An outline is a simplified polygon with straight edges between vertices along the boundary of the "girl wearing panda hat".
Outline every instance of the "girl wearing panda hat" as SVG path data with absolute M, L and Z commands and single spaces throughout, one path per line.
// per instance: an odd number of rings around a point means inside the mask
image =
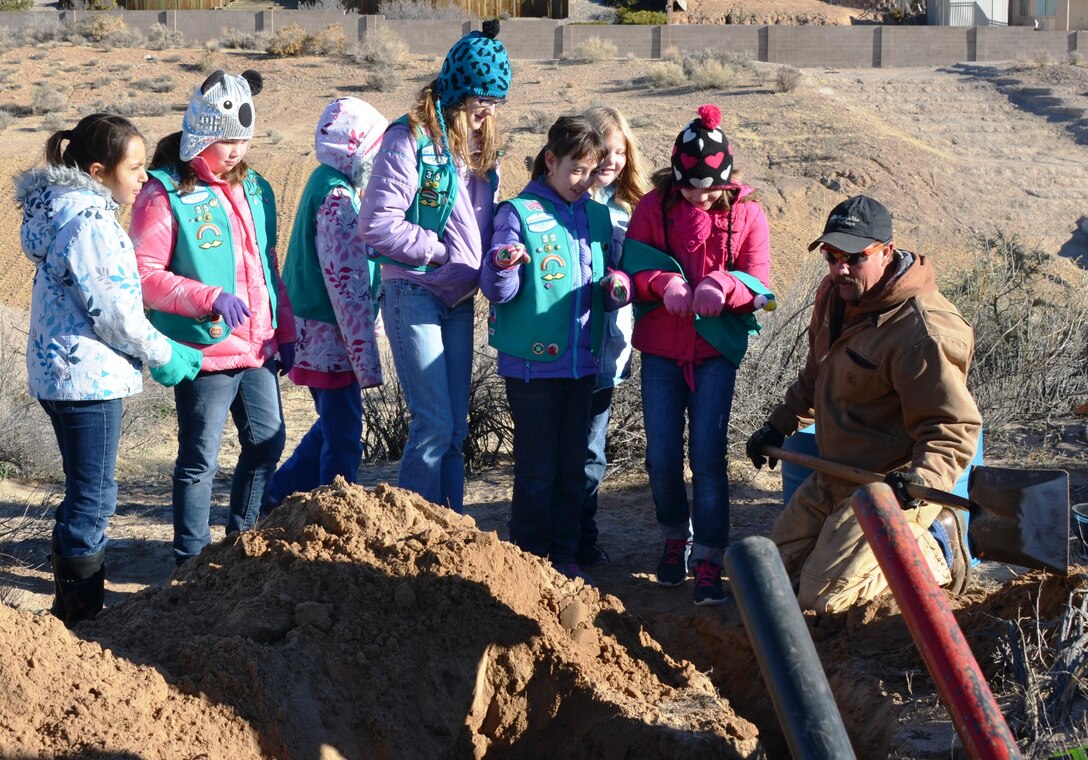
M 720 110 L 706 104 L 676 138 L 670 166 L 654 174 L 654 188 L 635 207 L 626 236 L 622 268 L 631 276 L 636 318 L 632 343 L 641 353 L 641 379 L 649 478 L 658 521 L 665 544 L 656 577 L 661 586 L 679 586 L 685 581 L 689 567 L 695 576 L 694 599 L 696 605 L 722 604 L 726 599 L 721 578 L 722 557 L 729 537 L 729 490 L 727 470 L 727 431 L 737 369 L 746 347 L 748 335 L 759 328 L 752 314 L 774 300 L 769 291 L 769 233 L 767 220 L 750 187 L 733 178 L 733 151 L 721 127 Z M 690 506 L 684 482 L 684 427 L 689 428 L 689 452 L 694 498 Z
M 151 177 L 134 203 L 131 230 L 146 303 L 154 325 L 169 337 L 202 350 L 201 374 L 175 386 L 179 444 L 173 479 L 174 555 L 179 565 L 199 553 L 210 540 L 209 521 L 212 486 L 223 430 L 229 413 L 237 426 L 241 450 L 232 481 L 227 533 L 245 530 L 253 526 L 286 440 L 276 370 L 289 371 L 294 361 L 295 323 L 288 298 L 277 271 L 275 198 L 268 183 L 244 161 L 255 124 L 253 96 L 261 91 L 262 80 L 258 72 L 246 71 L 240 77 L 216 70 L 194 93 L 184 116 L 182 131 L 163 138 L 158 144 L 148 173 Z

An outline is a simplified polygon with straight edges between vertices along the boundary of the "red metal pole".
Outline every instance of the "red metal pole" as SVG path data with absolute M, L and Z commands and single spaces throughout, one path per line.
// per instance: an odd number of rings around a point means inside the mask
M 891 488 L 881 482 L 860 487 L 852 497 L 852 507 L 897 601 L 907 626 L 970 757 L 976 760 L 1021 759 L 1020 751 L 984 677 L 921 552 Z

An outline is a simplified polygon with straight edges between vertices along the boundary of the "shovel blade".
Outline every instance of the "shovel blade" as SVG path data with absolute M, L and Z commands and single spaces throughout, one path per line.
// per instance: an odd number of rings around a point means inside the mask
M 1063 576 L 1068 575 L 1070 524 L 1069 474 L 1063 470 L 1027 470 L 982 466 L 976 466 L 971 471 L 968 486 L 971 519 L 968 530 L 972 553 L 982 559 L 1009 563 L 1031 568 L 1048 570 Z

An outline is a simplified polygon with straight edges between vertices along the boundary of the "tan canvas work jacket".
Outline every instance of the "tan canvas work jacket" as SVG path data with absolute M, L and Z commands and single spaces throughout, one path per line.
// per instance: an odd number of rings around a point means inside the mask
M 785 435 L 796 431 L 802 419 L 815 419 L 817 444 L 823 457 L 879 473 L 904 468 L 917 471 L 931 487 L 950 491 L 974 455 L 981 426 L 981 416 L 966 384 L 974 343 L 972 328 L 936 287 L 932 264 L 923 256 L 899 252 L 912 259 L 908 268 L 867 292 L 855 305 L 844 302 L 829 276 L 820 284 L 808 332 L 809 350 L 803 369 L 769 419 Z

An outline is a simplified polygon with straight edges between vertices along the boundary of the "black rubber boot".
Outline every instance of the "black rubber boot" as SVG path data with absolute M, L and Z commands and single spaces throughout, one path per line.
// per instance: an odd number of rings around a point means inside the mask
M 105 549 L 95 554 L 83 557 L 65 558 L 54 555 L 54 576 L 64 613 L 63 622 L 69 628 L 84 620 L 93 620 L 104 606 Z
M 50 613 L 62 621 L 66 618 L 65 610 L 56 568 L 60 556 L 59 549 L 59 541 L 55 533 L 51 536 L 51 551 L 49 557 L 50 564 L 53 569 L 54 587 L 54 598 L 50 609 Z

